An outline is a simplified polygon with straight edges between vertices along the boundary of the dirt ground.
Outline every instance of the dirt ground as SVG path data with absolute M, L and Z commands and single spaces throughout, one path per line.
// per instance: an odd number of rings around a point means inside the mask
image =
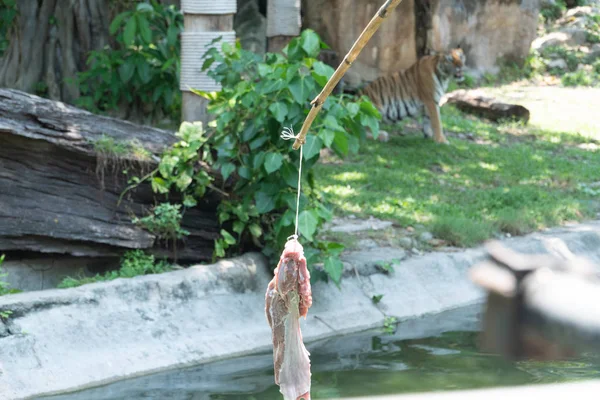
M 530 124 L 545 130 L 565 132 L 578 132 L 585 136 L 600 140 L 600 88 L 569 88 L 554 86 L 524 86 L 515 84 L 493 88 L 485 88 L 484 91 L 505 101 L 522 105 L 528 108 L 531 113 Z

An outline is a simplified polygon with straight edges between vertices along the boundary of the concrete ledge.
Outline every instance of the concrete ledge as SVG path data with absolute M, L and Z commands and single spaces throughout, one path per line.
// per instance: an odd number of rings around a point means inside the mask
M 260 254 L 247 254 L 242 257 L 164 274 L 117 280 L 70 289 L 29 292 L 0 298 L 0 309 L 14 312 L 7 321 L 0 324 L 0 399 L 23 399 L 71 391 L 174 368 L 194 365 L 271 350 L 270 333 L 264 314 L 264 293 L 270 277 L 265 259 Z M 318 283 L 313 288 L 314 304 L 306 321 L 302 321 L 305 340 L 309 342 L 381 326 L 387 314 L 403 320 L 481 302 L 484 294 L 467 279 L 467 269 L 484 256 L 482 248 L 448 253 L 432 253 L 403 261 L 392 274 L 353 275 L 344 279 L 340 290 L 333 285 Z M 545 252 L 543 240 L 559 238 L 576 254 L 600 261 L 600 223 L 593 222 L 506 240 L 506 245 L 522 252 Z M 375 306 L 370 297 L 375 294 L 383 295 L 381 302 Z M 381 261 L 381 255 L 374 248 L 374 261 Z

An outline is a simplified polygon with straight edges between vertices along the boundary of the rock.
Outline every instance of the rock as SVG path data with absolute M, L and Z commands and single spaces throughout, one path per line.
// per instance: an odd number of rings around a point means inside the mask
M 586 29 L 574 27 L 567 28 L 564 28 L 559 31 L 550 33 L 536 39 L 532 43 L 532 49 L 540 51 L 551 46 L 578 46 L 586 43 L 587 35 Z
M 369 276 L 382 271 L 381 265 L 384 263 L 391 263 L 402 260 L 406 258 L 406 250 L 389 247 L 376 247 L 369 249 L 356 251 L 346 252 L 342 254 L 341 258 L 344 263 L 344 276 L 350 276 L 355 275 L 355 269 L 362 276 Z
M 591 15 L 593 12 L 593 10 L 591 6 L 580 6 L 568 10 L 565 14 L 564 18 L 574 18 Z
M 596 59 L 600 58 L 600 43 L 595 43 L 597 44 L 592 45 L 588 54 L 587 53 L 588 60 L 592 61 Z
M 567 70 L 568 66 L 567 62 L 563 59 L 560 58 L 558 59 L 549 60 L 546 64 L 546 66 L 550 69 L 556 69 Z
M 358 241 L 358 247 L 362 249 L 370 249 L 374 248 L 378 246 L 377 242 L 376 242 L 372 239 L 362 239 Z
M 439 247 L 444 246 L 448 243 L 447 242 L 441 239 L 434 238 L 430 240 L 429 239 L 428 244 L 434 247 Z
M 346 218 L 336 218 L 329 224 L 325 228 L 326 231 L 347 233 L 354 232 L 376 230 L 382 230 L 392 226 L 392 222 L 388 221 L 384 221 L 374 218 L 366 220 L 357 219 L 355 216 L 351 215 Z
M 398 244 L 402 247 L 406 249 L 411 248 L 413 244 L 413 242 L 412 238 L 406 236 L 404 237 L 403 237 L 398 240 Z
M 429 232 L 424 232 L 419 235 L 419 240 L 422 242 L 428 242 L 434 238 L 433 234 Z

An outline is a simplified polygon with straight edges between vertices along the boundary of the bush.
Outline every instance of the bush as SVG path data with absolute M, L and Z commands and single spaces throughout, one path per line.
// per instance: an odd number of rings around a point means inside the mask
M 87 61 L 89 69 L 79 74 L 77 80 L 83 96 L 78 99 L 78 105 L 94 112 L 102 112 L 114 110 L 126 104 L 137 109 L 144 114 L 152 114 L 157 117 L 169 116 L 174 119 L 179 119 L 181 104 L 181 96 L 178 89 L 180 57 L 180 50 L 178 36 L 183 29 L 183 15 L 173 6 L 164 6 L 153 0 L 149 3 L 139 3 L 134 11 L 127 11 L 117 15 L 110 25 L 110 34 L 115 35 L 116 48 L 105 47 L 102 51 L 91 51 Z
M 263 57 L 241 49 L 238 43 L 235 47 L 223 42 L 220 51 L 213 47 L 206 52 L 203 68 L 223 87 L 219 93 L 195 92 L 209 99 L 209 112 L 216 116 L 209 137 L 204 139 L 201 127 L 196 126 L 193 143 L 183 140 L 171 148 L 163 155 L 159 169 L 152 177 L 154 190 L 167 194 L 173 186 L 183 193 L 187 206 L 193 206 L 203 195 L 211 180 L 197 167 L 198 158 L 220 171 L 225 180 L 235 179 L 235 185 L 229 197 L 218 208 L 219 221 L 222 225 L 221 236 L 215 243 L 215 257 L 222 257 L 232 253 L 233 246 L 252 240 L 267 256 L 278 257 L 286 240 L 294 231 L 297 192 L 299 151 L 292 150 L 292 143 L 281 139 L 280 134 L 284 126 L 299 129 L 310 108 L 310 102 L 334 72 L 332 68 L 317 60 L 321 48 L 326 47 L 315 32 L 307 30 L 290 42 L 282 54 L 267 54 Z M 374 134 L 378 133 L 380 115 L 371 103 L 364 98 L 356 101 L 344 95 L 332 96 L 328 98 L 314 123 L 303 147 L 302 186 L 298 228 L 309 264 L 313 266 L 319 256 L 323 262 L 325 274 L 313 269 L 313 277 L 328 277 L 339 283 L 343 266 L 337 257 L 343 248 L 340 244 L 318 241 L 316 235 L 319 227 L 332 216 L 321 193 L 315 188 L 312 168 L 319 158 L 321 149 L 328 148 L 342 156 L 358 151 L 360 140 L 366 137 L 366 126 L 370 127 Z M 188 155 L 173 155 L 188 149 L 188 145 L 196 149 Z
M 13 28 L 15 19 L 18 13 L 17 7 L 16 0 L 0 0 L 0 58 L 2 56 L 8 47 L 9 43 L 9 38 L 11 29 Z
M 561 17 L 562 15 L 567 9 L 566 3 L 562 0 L 556 0 L 552 2 L 544 2 L 540 10 L 540 14 L 544 17 L 545 21 L 553 21 Z
M 60 288 L 68 288 L 80 286 L 86 284 L 113 280 L 119 278 L 131 278 L 136 276 L 168 272 L 172 270 L 172 266 L 164 261 L 156 261 L 154 255 L 149 255 L 140 250 L 133 250 L 125 253 L 121 260 L 121 266 L 119 270 L 108 272 L 102 275 L 98 274 L 92 277 L 80 277 L 76 278 L 70 277 L 65 278 L 57 287 Z
M 590 86 L 593 84 L 593 80 L 590 74 L 584 70 L 577 70 L 579 71 L 567 73 L 563 76 L 561 81 L 564 86 Z
M 1 267 L 2 263 L 4 262 L 5 256 L 6 255 L 0 255 L 0 296 L 10 294 L 17 293 L 21 291 L 19 290 L 10 288 L 10 284 L 4 280 L 7 276 L 9 274 L 1 272 L 3 271 Z

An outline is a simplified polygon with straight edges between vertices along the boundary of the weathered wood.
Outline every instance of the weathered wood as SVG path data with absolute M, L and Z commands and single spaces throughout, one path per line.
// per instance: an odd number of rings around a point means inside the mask
M 156 198 L 149 185 L 142 185 L 127 194 L 118 206 L 118 198 L 127 184 L 127 178 L 122 171 L 127 168 L 130 176 L 141 176 L 156 167 L 156 160 L 138 160 L 133 155 L 113 158 L 95 152 L 93 142 L 104 135 L 114 138 L 117 143 L 134 140 L 156 156 L 176 137 L 170 132 L 93 114 L 67 105 L 17 91 L 0 89 L 0 251 L 27 251 L 69 254 L 75 256 L 118 256 L 128 249 L 149 249 L 164 254 L 163 244 L 158 242 L 155 236 L 131 224 L 131 216 L 144 216 L 160 199 Z M 197 208 L 186 211 L 182 224 L 191 234 L 179 245 L 178 252 L 180 259 L 199 261 L 208 260 L 212 257 L 213 241 L 218 235 L 219 227 L 215 211 L 219 200 L 216 193 L 209 193 Z
M 506 119 L 522 121 L 528 123 L 530 116 L 530 111 L 523 106 L 515 104 L 503 103 L 493 97 L 486 95 L 482 90 L 457 90 L 446 95 L 442 100 L 442 104 L 449 103 L 454 105 L 461 111 L 485 118 L 495 122 Z

